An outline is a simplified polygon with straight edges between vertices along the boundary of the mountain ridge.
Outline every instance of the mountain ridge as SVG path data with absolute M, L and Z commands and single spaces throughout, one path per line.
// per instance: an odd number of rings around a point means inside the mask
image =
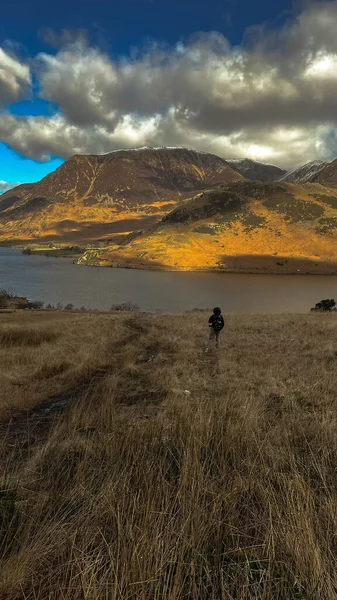
M 182 270 L 231 270 L 234 257 L 245 257 L 235 262 L 235 270 L 242 272 L 335 272 L 337 220 L 337 160 L 328 163 L 313 161 L 286 175 L 278 167 L 246 159 L 224 159 L 210 153 L 175 147 L 142 148 L 116 151 L 102 155 L 75 155 L 36 184 L 23 184 L 0 196 L 0 236 L 4 242 L 20 245 L 49 243 L 94 246 L 98 251 L 88 251 L 78 262 L 89 264 Z
M 0 196 L 0 234 L 3 239 L 13 237 L 25 240 L 55 240 L 60 242 L 70 240 L 96 241 L 100 233 L 104 239 L 110 234 L 128 234 L 136 228 L 144 228 L 157 221 L 174 206 L 192 196 L 197 192 L 223 182 L 241 180 L 242 176 L 228 165 L 225 160 L 215 155 L 182 149 L 158 149 L 144 148 L 136 150 L 123 150 L 101 155 L 75 155 L 36 184 L 23 184 Z
M 279 179 L 285 175 L 287 171 L 275 165 L 246 158 L 240 159 L 226 159 L 228 163 L 234 168 L 245 178 L 254 181 L 272 182 Z
M 277 181 L 292 183 L 302 183 L 313 182 L 314 178 L 318 175 L 321 170 L 323 170 L 328 163 L 319 160 L 317 161 L 312 161 L 287 173 Z

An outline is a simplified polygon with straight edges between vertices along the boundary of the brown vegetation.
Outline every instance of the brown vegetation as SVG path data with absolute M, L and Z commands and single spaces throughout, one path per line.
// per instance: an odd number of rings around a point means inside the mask
M 336 568 L 337 490 L 336 390 L 337 386 L 337 322 L 335 314 L 309 314 L 305 316 L 227 316 L 220 351 L 204 352 L 207 335 L 207 314 L 157 315 L 122 313 L 103 314 L 50 312 L 0 314 L 1 425 L 0 528 L 0 600 L 139 600 L 211 600 L 292 599 L 335 600 L 337 593 Z

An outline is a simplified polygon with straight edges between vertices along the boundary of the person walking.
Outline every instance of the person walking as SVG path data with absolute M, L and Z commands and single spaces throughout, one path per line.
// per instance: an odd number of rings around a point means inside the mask
M 210 331 L 209 340 L 211 341 L 215 340 L 215 344 L 216 348 L 219 348 L 219 340 L 220 334 L 224 326 L 224 320 L 219 307 L 215 307 L 213 310 L 213 314 L 210 317 L 208 323 L 209 323 Z M 208 348 L 205 349 L 208 351 Z

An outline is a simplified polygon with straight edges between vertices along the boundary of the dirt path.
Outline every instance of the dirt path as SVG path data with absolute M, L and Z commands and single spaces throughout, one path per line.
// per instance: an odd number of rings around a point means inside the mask
M 2 450 L 10 455 L 14 453 L 16 458 L 24 458 L 31 449 L 42 444 L 47 437 L 56 419 L 70 407 L 87 390 L 94 387 L 116 367 L 116 363 L 96 369 L 70 389 L 55 395 L 26 411 L 21 412 L 8 420 L 0 421 L 0 434 Z M 126 335 L 118 344 L 118 350 L 125 347 L 147 333 L 147 328 L 134 317 L 125 321 Z M 130 406 L 138 403 L 142 396 L 138 393 L 130 393 L 121 400 L 121 406 Z M 154 405 L 158 402 L 158 397 L 153 390 L 148 390 L 148 396 Z M 151 362 L 152 357 L 145 356 L 144 363 Z M 122 355 L 116 354 L 117 362 L 121 361 Z
M 25 455 L 29 449 L 41 443 L 47 436 L 53 424 L 54 420 L 70 406 L 80 395 L 85 390 L 95 384 L 107 374 L 108 368 L 102 368 L 96 370 L 89 375 L 79 384 L 69 390 L 53 396 L 29 410 L 16 415 L 9 420 L 4 421 L 0 421 L 0 435 L 2 439 L 2 445 L 8 452 L 13 451 L 22 455 Z

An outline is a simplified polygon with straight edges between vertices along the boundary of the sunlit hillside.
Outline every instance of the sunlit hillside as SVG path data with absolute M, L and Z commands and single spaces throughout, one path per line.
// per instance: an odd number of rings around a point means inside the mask
M 317 184 L 298 185 L 283 183 L 265 183 L 243 181 L 226 185 L 199 194 L 192 200 L 168 214 L 160 224 L 122 246 L 115 245 L 106 249 L 88 251 L 78 262 L 88 264 L 142 267 L 179 270 L 204 270 L 274 272 L 327 272 L 337 272 L 337 191 Z

